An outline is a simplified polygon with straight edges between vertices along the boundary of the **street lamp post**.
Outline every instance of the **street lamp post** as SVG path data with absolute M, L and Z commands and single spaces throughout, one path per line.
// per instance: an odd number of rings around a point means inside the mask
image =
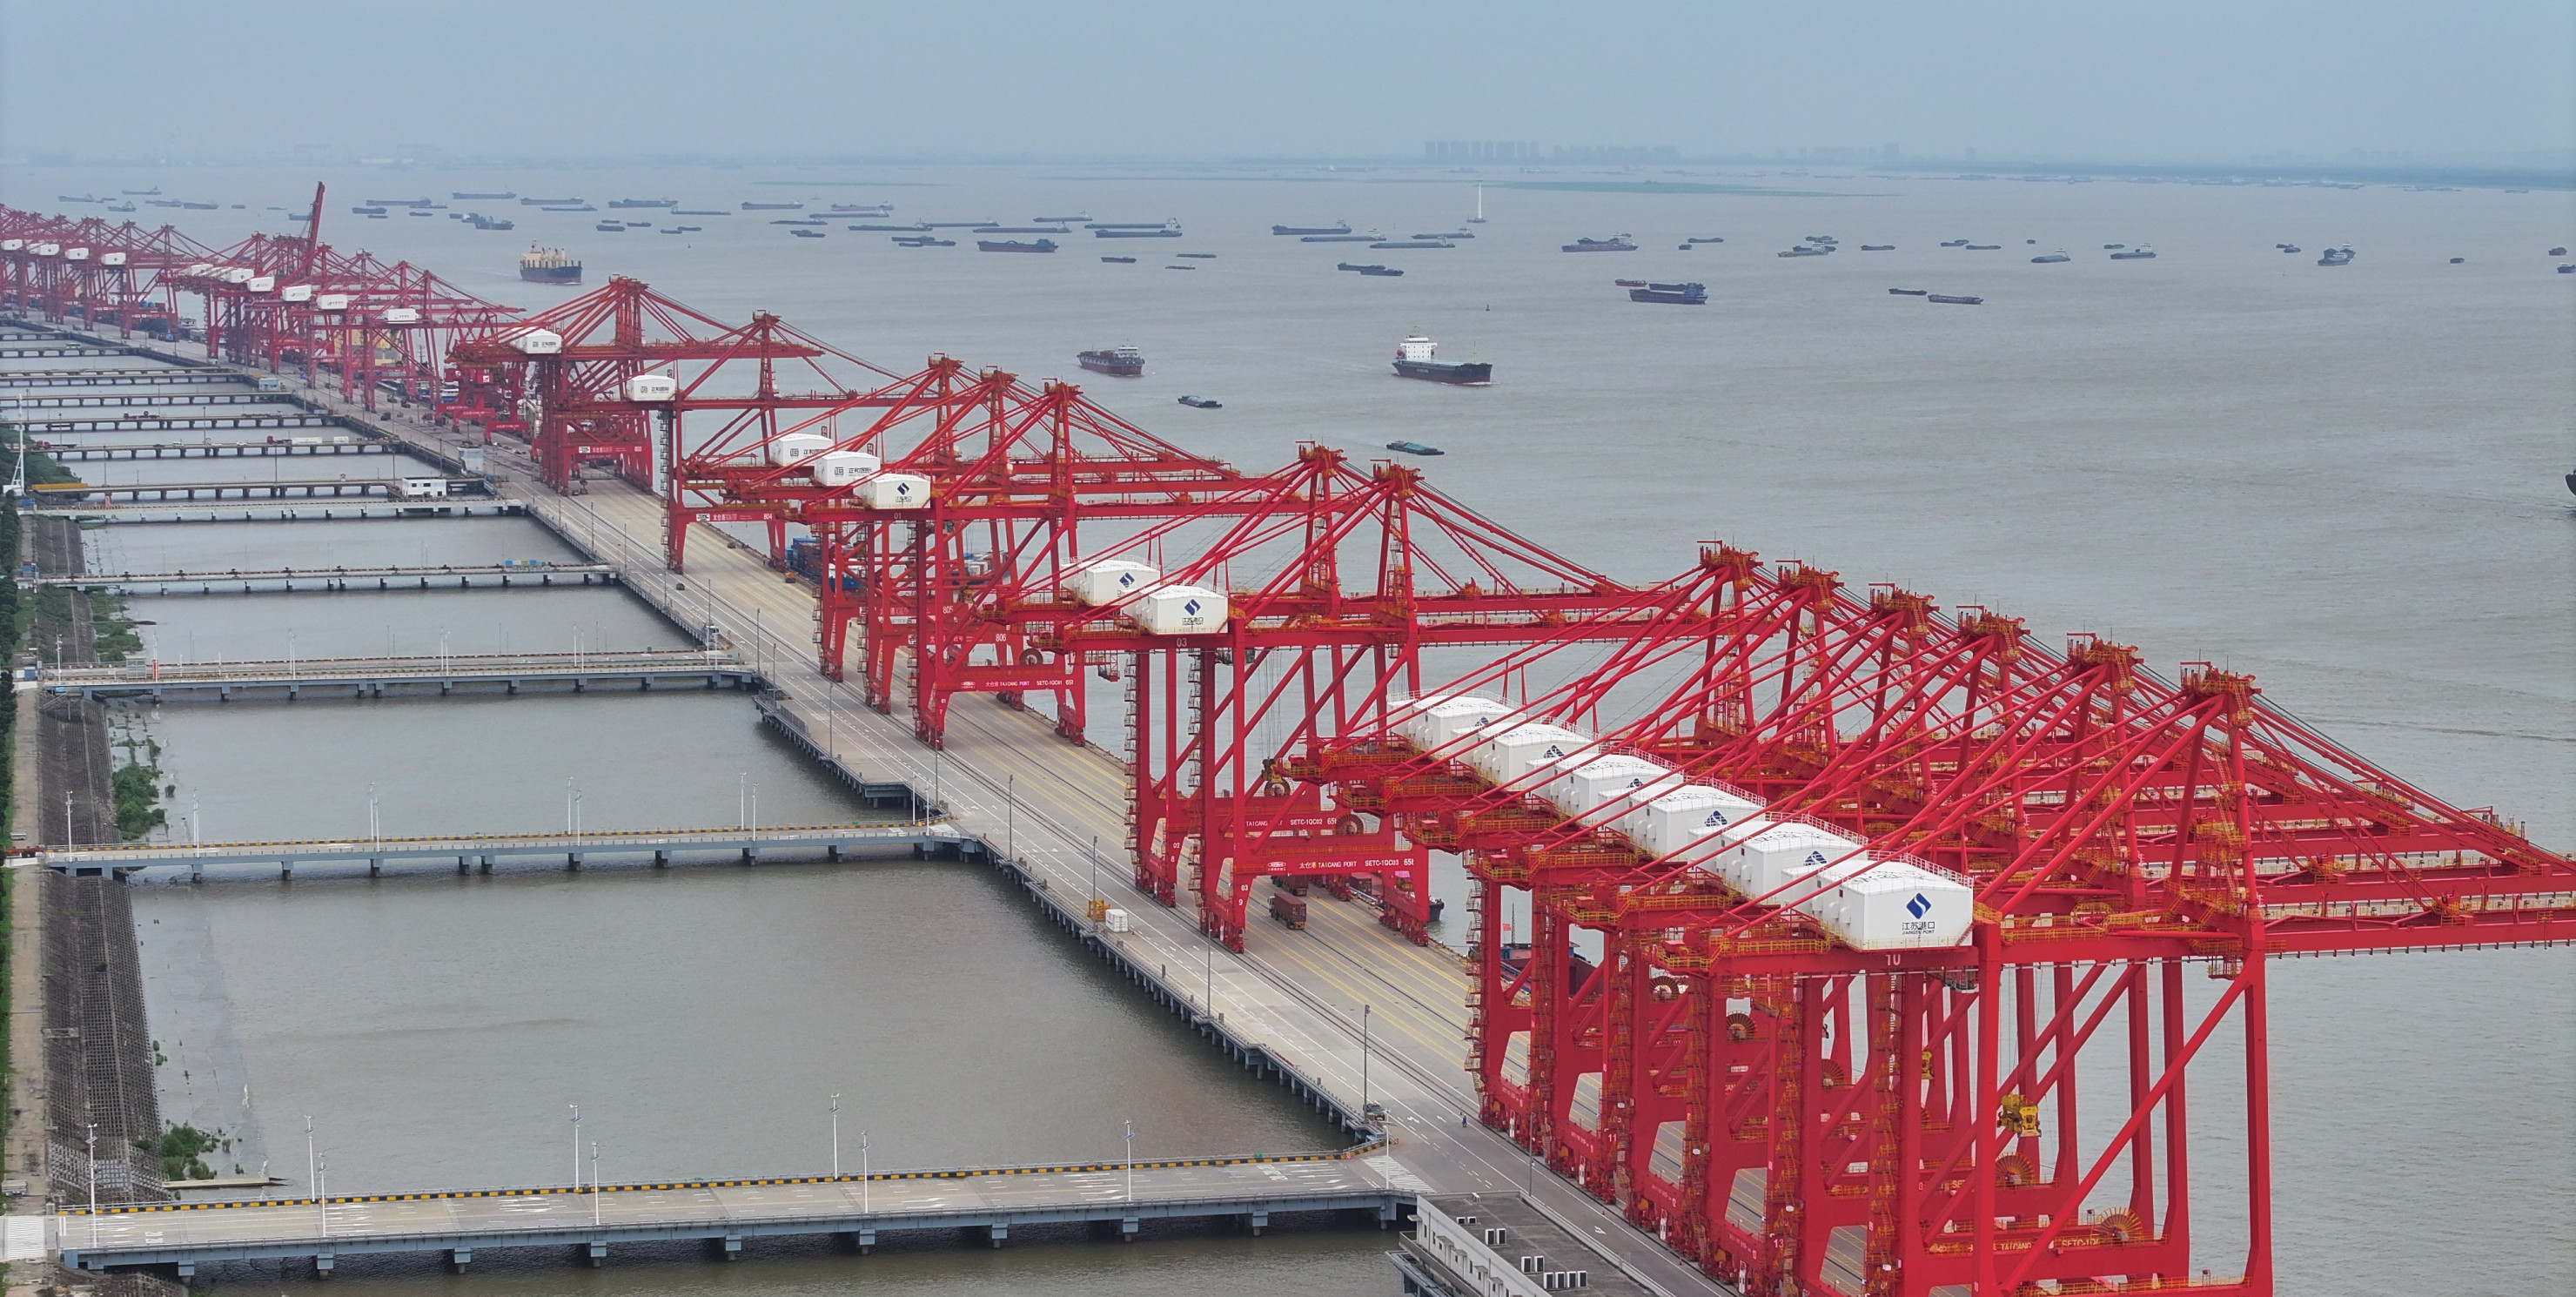
M 836 1093 L 831 1096 L 829 1108 L 831 1116 L 831 1130 L 832 1174 L 836 1181 L 841 1176 L 840 1147 L 838 1137 L 838 1114 L 840 1110 L 840 1095 Z
M 590 1147 L 592 1194 L 594 1213 L 594 1227 L 601 1225 L 601 1186 L 598 1168 L 598 1145 L 594 1140 Z
M 1123 1140 L 1125 1151 L 1125 1197 L 1130 1202 L 1134 1202 L 1133 1167 L 1133 1139 L 1134 1135 L 1132 1119 L 1124 1122 Z
M 1362 1041 L 1362 1091 L 1361 1095 L 1364 1118 L 1369 1105 L 1370 1022 L 1371 1018 L 1371 1005 L 1364 1003 L 1362 1017 L 1363 1034 Z
M 308 1187 L 313 1190 L 323 1228 L 327 1231 L 327 1215 L 322 1213 L 314 1122 L 310 1114 L 304 1117 L 308 1146 Z
M 578 1103 L 570 1105 L 570 1122 L 572 1130 L 573 1187 L 578 1189 L 581 1178 L 581 1162 L 580 1109 Z
M 92 1247 L 97 1246 L 98 1236 L 97 1168 L 95 1154 L 97 1125 L 93 1122 L 87 1125 L 88 1193 Z

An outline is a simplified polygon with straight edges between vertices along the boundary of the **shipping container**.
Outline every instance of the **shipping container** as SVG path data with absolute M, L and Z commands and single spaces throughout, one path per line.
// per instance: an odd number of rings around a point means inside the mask
M 1224 593 L 1204 588 L 1182 585 L 1167 585 L 1154 588 L 1137 599 L 1132 612 L 1140 627 L 1148 633 L 1160 635 L 1210 634 L 1222 630 L 1230 615 L 1230 601 Z
M 1696 784 L 1684 786 L 1648 800 L 1635 801 L 1621 816 L 1617 827 L 1641 848 L 1658 857 L 1679 853 L 1706 835 L 1718 833 L 1760 812 L 1760 804 L 1719 788 Z
M 1307 925 L 1308 901 L 1302 897 L 1287 892 L 1274 892 L 1270 899 L 1270 915 L 1292 929 L 1302 929 Z
M 1131 931 L 1132 923 L 1130 912 L 1124 908 L 1110 907 L 1103 910 L 1103 928 L 1113 934 L 1124 934 Z
M 1159 584 L 1161 580 L 1161 570 L 1153 565 L 1122 559 L 1109 558 L 1086 561 L 1071 569 L 1064 578 L 1063 587 L 1083 602 L 1095 605 L 1111 604 Z

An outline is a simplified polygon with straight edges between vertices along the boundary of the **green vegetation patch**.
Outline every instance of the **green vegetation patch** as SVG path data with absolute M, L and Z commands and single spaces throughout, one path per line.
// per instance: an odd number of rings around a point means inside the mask
M 161 773 L 156 767 L 138 762 L 131 762 L 115 771 L 113 778 L 116 823 L 122 838 L 133 841 L 166 822 L 165 812 L 160 808 Z

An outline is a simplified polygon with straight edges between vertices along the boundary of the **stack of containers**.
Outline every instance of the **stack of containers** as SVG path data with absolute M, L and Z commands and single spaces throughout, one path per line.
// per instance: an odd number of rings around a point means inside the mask
M 1485 727 L 1482 739 L 1464 755 L 1468 764 L 1495 784 L 1519 784 L 1539 766 L 1556 764 L 1570 757 L 1598 753 L 1599 745 L 1590 735 L 1560 726 L 1534 723 Z
M 1974 916 L 1973 890 L 1957 877 L 1903 860 L 1886 860 L 1858 876 L 1844 878 L 1806 907 L 1830 933 L 1856 949 L 1874 950 L 1956 946 L 1965 938 Z

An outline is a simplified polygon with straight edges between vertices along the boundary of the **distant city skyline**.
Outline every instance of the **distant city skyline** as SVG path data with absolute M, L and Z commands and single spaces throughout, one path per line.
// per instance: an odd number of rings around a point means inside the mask
M 1639 150 L 1634 162 L 1837 157 L 2030 161 L 2568 166 L 2576 146 L 2576 9 L 2558 0 L 2505 0 L 2479 5 L 2177 2 L 2151 10 L 2085 10 L 2009 0 L 1958 10 L 1861 0 L 1828 13 L 1642 0 L 1605 15 L 1506 1 L 1463 15 L 1392 14 L 1331 1 L 1260 11 L 1134 0 L 1113 17 L 1003 0 L 962 15 L 874 4 L 775 3 L 724 12 L 663 0 L 528 6 L 461 0 L 421 9 L 263 0 L 219 8 L 141 0 L 108 10 L 0 0 L 0 157 L 18 161 L 673 160 L 1234 161 L 1265 159 L 1426 160 L 1425 141 L 1513 141 L 1538 156 L 1476 161 L 1541 165 L 1565 150 Z

